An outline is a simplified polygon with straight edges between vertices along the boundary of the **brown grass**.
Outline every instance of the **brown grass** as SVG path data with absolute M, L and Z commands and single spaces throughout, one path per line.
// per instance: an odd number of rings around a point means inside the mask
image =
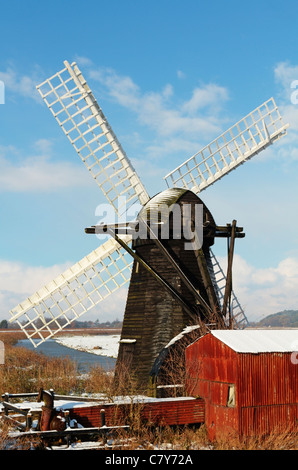
M 18 333 L 0 333 L 0 339 L 5 345 L 5 364 L 0 365 L 0 394 L 9 393 L 24 393 L 37 392 L 40 387 L 47 389 L 53 388 L 57 394 L 84 393 L 103 393 L 111 399 L 118 395 L 127 395 L 131 396 L 136 393 L 136 382 L 132 379 L 127 382 L 127 374 L 123 373 L 124 379 L 119 381 L 117 390 L 113 381 L 113 375 L 104 371 L 99 367 L 94 367 L 86 378 L 79 375 L 76 364 L 67 358 L 63 359 L 49 358 L 38 352 L 14 346 L 18 339 L 23 339 L 23 335 Z M 298 431 L 274 429 L 268 436 L 253 436 L 240 439 L 238 436 L 232 436 L 220 438 L 211 443 L 208 439 L 204 425 L 198 428 L 186 427 L 179 428 L 150 426 L 150 423 L 143 423 L 141 417 L 142 404 L 137 405 L 131 405 L 126 421 L 130 428 L 129 433 L 120 433 L 116 436 L 110 448 L 137 449 L 159 449 L 194 450 L 203 449 L 226 450 L 298 450 Z M 0 449 L 30 448 L 30 442 L 14 443 L 7 437 L 7 427 L 2 424 L 0 431 Z M 179 376 L 173 379 L 176 383 L 183 378 Z
M 220 451 L 224 450 L 229 451 L 233 450 L 238 451 L 273 450 L 298 450 L 298 432 L 284 430 L 272 431 L 268 436 L 252 436 L 244 438 L 237 436 L 220 439 L 210 442 L 204 425 L 197 428 L 193 427 L 186 427 L 176 428 L 167 426 L 165 427 L 150 427 L 143 423 L 137 426 L 137 419 L 134 419 L 134 424 L 129 432 L 120 432 L 114 436 L 114 440 L 109 449 L 126 450 L 189 450 L 207 450 Z
M 253 435 L 244 437 L 234 436 L 219 438 L 214 442 L 214 448 L 217 450 L 298 450 L 298 430 L 283 428 L 274 428 L 269 434 L 263 435 Z
M 40 387 L 47 388 L 54 388 L 57 393 L 69 393 L 73 390 L 79 391 L 81 386 L 81 381 L 78 374 L 76 364 L 68 358 L 49 358 L 42 354 L 22 347 L 15 347 L 16 342 L 24 336 L 17 333 L 0 333 L 0 340 L 4 342 L 5 350 L 5 363 L 0 365 L 0 394 L 9 393 L 27 393 L 36 392 Z

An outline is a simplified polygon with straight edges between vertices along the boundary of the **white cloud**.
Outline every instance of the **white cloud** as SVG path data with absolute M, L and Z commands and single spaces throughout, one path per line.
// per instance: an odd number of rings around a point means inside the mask
M 9 311 L 45 284 L 55 278 L 69 266 L 69 263 L 47 267 L 37 266 L 28 266 L 18 262 L 4 260 L 0 260 L 0 319 L 9 319 Z
M 95 80 L 101 83 L 108 91 L 110 96 L 114 98 L 121 106 L 127 107 L 136 111 L 141 99 L 141 93 L 139 88 L 133 81 L 130 77 L 123 77 L 118 75 L 113 69 L 109 68 L 98 68 L 96 69 L 91 69 L 89 72 L 90 77 Z
M 90 178 L 83 164 L 77 165 L 64 161 L 55 161 L 51 159 L 51 142 L 46 139 L 40 139 L 33 145 L 39 154 L 36 155 L 19 158 L 19 150 L 12 146 L 0 148 L 0 192 L 36 192 L 53 191 L 68 187 L 80 187 L 85 186 L 90 183 Z
M 146 154 L 148 158 L 143 162 L 146 163 L 149 159 L 151 162 L 158 161 L 158 167 L 156 170 L 161 176 L 162 179 L 168 172 L 173 170 L 173 165 L 172 161 L 164 160 L 167 165 L 165 169 L 162 165 L 163 162 L 157 157 L 162 154 L 164 157 L 174 155 L 178 152 L 181 156 L 179 163 L 183 162 L 187 158 L 191 155 L 195 154 L 202 146 L 199 142 L 189 139 L 177 138 L 173 137 L 167 139 L 156 142 L 152 142 L 151 144 L 147 145 Z M 137 168 L 137 162 L 133 165 Z
M 105 89 L 109 96 L 113 98 L 117 103 L 136 113 L 138 119 L 140 123 L 147 126 L 155 131 L 160 137 L 167 138 L 179 134 L 192 138 L 199 135 L 209 136 L 221 131 L 221 124 L 220 113 L 222 106 L 228 99 L 228 93 L 226 89 L 215 84 L 208 84 L 194 90 L 190 99 L 184 102 L 175 101 L 175 95 L 173 86 L 169 83 L 160 91 L 143 92 L 137 84 L 128 76 L 122 76 L 116 73 L 113 69 L 107 68 L 91 68 L 89 72 L 90 77 L 100 83 Z
M 287 62 L 283 62 L 276 65 L 274 69 L 274 76 L 280 90 L 279 96 L 280 102 L 279 106 L 285 121 L 290 124 L 288 142 L 297 144 L 298 140 L 298 104 L 293 100 L 294 94 L 297 96 L 297 86 L 293 88 L 292 86 L 293 82 L 295 83 L 298 79 L 298 65 L 292 65 Z
M 276 266 L 265 268 L 257 268 L 253 266 L 240 256 L 236 254 L 234 257 L 233 270 L 233 289 L 248 319 L 252 321 L 256 321 L 268 315 L 273 314 L 288 309 L 294 309 L 298 310 L 298 259 L 289 257 L 283 260 Z M 224 272 L 226 271 L 226 259 L 218 258 Z
M 172 85 L 171 84 L 167 84 L 163 89 L 162 94 L 164 98 L 169 98 L 174 94 L 174 90 Z
M 38 266 L 31 266 L 16 262 L 4 260 L 0 260 L 0 320 L 10 318 L 9 311 L 30 296 L 44 285 L 56 278 L 60 274 L 70 267 L 71 263 L 65 263 L 60 265 L 56 265 L 48 267 Z M 104 301 L 100 303 L 100 307 L 96 307 L 83 317 L 83 319 L 92 316 L 94 320 L 97 318 L 101 321 L 111 321 L 122 318 L 124 311 L 127 294 L 127 289 L 124 287 L 115 292 Z
M 298 65 L 292 65 L 288 62 L 280 62 L 275 66 L 274 71 L 275 78 L 277 82 L 281 85 L 282 85 L 284 92 L 288 94 L 288 95 L 292 93 L 293 89 L 291 87 L 292 82 L 296 80 L 298 80 Z
M 180 79 L 184 79 L 186 78 L 186 74 L 182 71 L 181 70 L 177 70 L 177 77 Z
M 7 67 L 5 71 L 0 71 L 0 78 L 4 83 L 6 92 L 9 91 L 13 92 L 15 94 L 20 95 L 24 97 L 29 98 L 41 103 L 41 100 L 38 93 L 37 94 L 36 86 L 39 82 L 35 75 L 35 71 L 32 76 L 22 75 L 18 72 L 12 67 Z
M 35 142 L 34 145 L 37 151 L 43 155 L 50 155 L 53 146 L 53 142 L 48 139 L 43 138 L 45 139 L 40 139 Z
M 192 115 L 198 112 L 199 110 L 210 107 L 213 112 L 217 107 L 221 107 L 223 103 L 228 100 L 228 93 L 226 88 L 211 83 L 195 89 L 190 100 L 184 103 L 182 107 L 183 111 L 187 113 Z
M 79 65 L 80 66 L 91 66 L 93 64 L 91 59 L 87 57 L 83 56 L 77 56 L 76 55 L 75 60 Z
M 61 265 L 56 265 L 48 267 L 38 266 L 30 266 L 17 262 L 2 260 L 0 260 L 0 280 L 1 290 L 19 294 L 23 296 L 28 294 L 30 295 L 48 282 L 49 282 L 70 266 L 70 263 L 65 263 Z

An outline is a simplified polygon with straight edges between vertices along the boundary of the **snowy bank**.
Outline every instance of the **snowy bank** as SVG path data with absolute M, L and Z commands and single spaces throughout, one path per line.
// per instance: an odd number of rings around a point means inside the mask
M 70 348 L 102 356 L 106 356 L 116 358 L 118 354 L 119 346 L 120 335 L 75 335 L 63 336 L 55 338 L 54 339 L 57 343 Z

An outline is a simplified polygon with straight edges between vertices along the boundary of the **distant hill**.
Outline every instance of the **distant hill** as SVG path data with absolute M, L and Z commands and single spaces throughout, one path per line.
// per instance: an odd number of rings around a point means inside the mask
M 298 310 L 284 310 L 284 311 L 269 315 L 260 321 L 252 323 L 252 321 L 249 326 L 254 327 L 273 327 L 294 328 L 298 328 Z

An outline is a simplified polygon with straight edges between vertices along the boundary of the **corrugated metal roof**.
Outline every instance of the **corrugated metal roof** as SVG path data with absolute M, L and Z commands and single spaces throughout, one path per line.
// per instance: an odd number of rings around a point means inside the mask
M 195 330 L 201 328 L 201 325 L 191 325 L 193 326 L 188 326 L 181 331 L 183 332 L 180 333 L 171 340 L 165 347 L 166 348 L 168 348 L 184 337 L 186 334 L 190 333 Z
M 210 333 L 232 349 L 237 352 L 246 353 L 280 352 L 291 352 L 298 351 L 298 329 L 263 330 L 255 330 L 214 330 Z

